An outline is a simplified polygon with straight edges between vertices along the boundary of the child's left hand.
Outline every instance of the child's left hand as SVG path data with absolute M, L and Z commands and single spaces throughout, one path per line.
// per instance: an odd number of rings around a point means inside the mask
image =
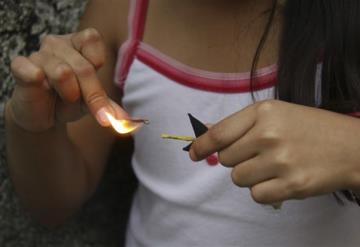
M 251 188 L 252 197 L 257 202 L 265 204 L 271 204 L 290 199 L 300 199 L 332 192 L 342 189 L 360 189 L 360 120 L 355 118 L 319 109 L 297 105 L 275 100 L 270 100 L 254 104 L 230 116 L 217 124 L 212 126 L 207 133 L 200 137 L 194 142 L 190 151 L 191 158 L 195 161 L 202 160 L 214 152 L 218 152 L 220 162 L 225 166 L 232 168 L 232 180 L 238 186 Z

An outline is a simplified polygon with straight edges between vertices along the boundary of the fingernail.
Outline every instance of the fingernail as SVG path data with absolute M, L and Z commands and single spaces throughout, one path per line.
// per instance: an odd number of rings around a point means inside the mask
M 105 107 L 104 107 L 99 110 L 98 111 L 96 115 L 97 117 L 97 119 L 100 124 L 105 126 L 109 124 L 109 122 L 108 118 L 106 114 L 108 112 Z

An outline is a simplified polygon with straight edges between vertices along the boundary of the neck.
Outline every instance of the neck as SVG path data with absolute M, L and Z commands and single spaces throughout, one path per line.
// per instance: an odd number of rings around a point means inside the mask
M 236 10 L 239 14 L 244 15 L 259 15 L 263 13 L 268 11 L 272 6 L 274 0 L 194 0 L 183 0 L 181 1 L 169 1 L 168 0 L 169 4 L 185 6 L 193 8 L 207 9 L 211 10 L 215 9 L 219 12 L 222 11 L 225 13 L 229 13 L 229 10 Z
M 147 24 L 144 41 L 179 61 L 191 66 L 213 71 L 231 72 L 240 71 L 249 71 L 257 46 L 260 40 L 269 17 L 269 10 L 271 10 L 273 0 L 187 0 L 178 1 L 158 0 L 156 1 L 151 1 L 147 19 Z M 266 66 L 274 63 L 276 59 L 279 29 L 277 28 L 279 23 L 276 19 L 269 35 L 258 66 Z M 177 45 L 163 38 L 163 33 L 171 33 L 172 40 L 175 40 Z
M 190 19 L 195 18 L 207 18 L 207 16 L 213 15 L 211 18 L 215 21 L 221 21 L 221 19 L 228 18 L 230 16 L 235 19 L 238 24 L 246 24 L 250 22 L 250 24 L 254 21 L 262 18 L 266 21 L 267 14 L 272 7 L 274 0 L 186 0 L 178 1 L 158 0 L 156 5 L 161 8 L 164 8 L 168 11 L 176 18 L 184 14 L 189 15 Z

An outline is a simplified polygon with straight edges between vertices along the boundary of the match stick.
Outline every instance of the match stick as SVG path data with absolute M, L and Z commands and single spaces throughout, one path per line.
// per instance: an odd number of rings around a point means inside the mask
M 135 123 L 142 123 L 146 125 L 147 125 L 151 122 L 149 120 L 145 119 L 125 119 Z
M 177 140 L 191 142 L 195 140 L 195 138 L 190 136 L 181 136 L 173 135 L 163 134 L 162 133 L 161 138 L 166 139 Z

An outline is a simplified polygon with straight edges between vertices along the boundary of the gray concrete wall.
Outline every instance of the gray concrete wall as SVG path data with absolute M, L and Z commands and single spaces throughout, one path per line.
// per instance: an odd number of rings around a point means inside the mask
M 56 230 L 47 230 L 33 221 L 22 207 L 17 198 L 7 173 L 7 167 L 3 142 L 5 133 L 0 128 L 0 247 L 48 247 L 107 246 L 121 246 L 131 196 L 136 183 L 129 165 L 129 157 L 118 156 L 115 148 L 110 160 L 107 173 L 96 195 L 72 221 Z M 27 55 L 38 48 L 39 38 L 43 35 L 49 33 L 63 34 L 76 29 L 78 19 L 86 3 L 86 0 L 0 0 L 0 102 L 4 102 L 9 96 L 14 84 L 9 71 L 9 65 L 12 58 L 18 54 Z M 132 150 L 132 146 L 129 140 L 119 140 L 117 148 Z

